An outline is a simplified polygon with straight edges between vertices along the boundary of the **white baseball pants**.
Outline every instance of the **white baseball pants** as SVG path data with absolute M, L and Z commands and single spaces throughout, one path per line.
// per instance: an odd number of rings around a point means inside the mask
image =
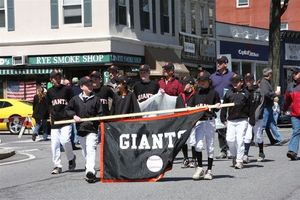
M 97 147 L 98 137 L 96 133 L 89 133 L 88 135 L 84 137 L 78 136 L 82 149 L 82 154 L 85 160 L 86 173 L 89 172 L 93 172 L 91 173 L 96 174 L 95 167 L 96 151 Z
M 51 129 L 51 142 L 52 158 L 54 165 L 54 167 L 62 167 L 61 160 L 60 144 L 62 144 L 63 147 L 65 151 L 67 158 L 68 161 L 72 160 L 74 157 L 75 156 L 73 152 L 72 145 L 70 139 L 72 128 L 71 124 L 60 128 L 55 129 Z
M 227 141 L 231 155 L 236 157 L 236 161 L 239 162 L 243 162 L 242 158 L 244 154 L 244 148 L 245 150 L 244 141 L 244 137 L 246 133 L 248 125 L 248 120 L 246 119 L 239 119 L 235 120 L 228 120 L 227 123 L 226 142 Z
M 257 121 L 256 122 L 254 127 L 248 123 L 248 125 L 246 133 L 244 142 L 246 143 L 250 143 L 252 138 L 252 130 L 254 134 L 254 141 L 257 143 L 263 143 L 263 128 L 262 130 L 263 123 L 263 119 L 261 119 Z

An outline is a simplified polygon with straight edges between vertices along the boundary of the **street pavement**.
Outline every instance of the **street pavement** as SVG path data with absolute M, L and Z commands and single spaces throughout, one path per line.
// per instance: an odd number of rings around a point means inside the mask
M 290 161 L 286 156 L 287 148 L 287 144 L 282 146 L 269 146 L 265 148 L 266 162 L 256 162 L 258 151 L 257 147 L 251 145 L 250 154 L 250 158 L 251 162 L 245 166 L 243 170 L 238 170 L 231 167 L 232 161 L 227 159 L 219 160 L 215 160 L 213 168 L 214 179 L 210 181 L 193 181 L 191 177 L 195 170 L 191 168 L 185 169 L 181 169 L 182 156 L 181 152 L 177 157 L 171 171 L 167 172 L 165 176 L 161 181 L 154 183 L 139 182 L 137 183 L 105 183 L 97 182 L 94 184 L 88 184 L 84 179 L 84 163 L 81 155 L 81 151 L 75 151 L 77 158 L 77 166 L 75 172 L 66 172 L 67 162 L 64 152 L 62 156 L 63 164 L 63 173 L 58 175 L 50 175 L 52 168 L 50 145 L 50 141 L 42 142 L 33 142 L 30 135 L 24 135 L 19 140 L 16 135 L 0 134 L 1 141 L 0 148 L 5 149 L 14 149 L 17 154 L 9 158 L 0 160 L 0 200 L 15 199 L 58 199 L 62 200 L 67 199 L 77 200 L 90 199 L 128 199 L 132 200 L 145 199 L 165 200 L 166 199 L 209 199 L 232 200 L 236 199 L 251 200 L 257 199 L 288 200 L 300 200 L 300 160 L 296 161 Z M 291 133 L 291 128 L 281 128 L 280 130 L 285 137 L 289 137 Z M 217 138 L 215 154 L 218 155 Z M 99 154 L 97 157 L 97 167 L 99 167 Z M 204 153 L 205 163 L 206 165 L 206 154 Z M 264 138 L 267 144 L 268 139 Z

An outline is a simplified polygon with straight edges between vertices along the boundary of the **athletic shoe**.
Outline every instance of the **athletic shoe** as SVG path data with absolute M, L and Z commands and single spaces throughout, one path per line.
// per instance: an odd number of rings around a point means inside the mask
M 69 170 L 71 171 L 75 169 L 76 165 L 76 157 L 75 154 L 73 159 L 69 161 Z
M 297 160 L 298 158 L 296 153 L 292 151 L 288 151 L 287 153 L 287 157 L 291 159 L 292 160 Z
M 37 134 L 36 136 L 36 134 L 32 134 L 32 140 L 35 141 L 36 139 Z
M 51 173 L 52 174 L 60 174 L 62 172 L 62 168 L 58 167 L 55 167 Z
M 249 163 L 249 157 L 246 155 L 244 155 L 243 158 L 243 163 L 245 164 Z
M 187 158 L 186 157 L 183 161 L 181 168 L 188 168 L 189 166 L 189 159 Z
M 217 157 L 216 155 L 216 159 L 225 159 L 227 156 L 228 155 L 224 152 L 220 152 L 220 153 Z
M 207 170 L 205 175 L 204 178 L 206 180 L 212 180 L 213 179 L 213 175 L 211 171 L 212 170 Z
M 243 162 L 237 162 L 235 165 L 235 169 L 242 169 L 243 167 Z
M 205 173 L 202 167 L 197 167 L 195 172 L 193 176 L 192 175 L 193 180 L 199 180 L 203 178 L 204 178 Z
M 192 159 L 189 164 L 189 167 L 192 168 L 196 168 L 197 166 L 197 161 L 194 159 Z
M 89 171 L 90 172 L 87 172 L 85 180 L 89 183 L 95 183 L 96 182 L 96 178 L 95 174 Z
M 263 153 L 259 153 L 259 155 L 257 159 L 257 162 L 261 162 L 264 161 L 265 157 L 265 154 Z

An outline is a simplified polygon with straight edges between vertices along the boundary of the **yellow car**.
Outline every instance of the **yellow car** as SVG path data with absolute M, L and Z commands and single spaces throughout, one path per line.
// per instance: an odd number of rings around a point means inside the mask
M 0 130 L 8 130 L 12 133 L 17 135 L 20 131 L 22 127 L 22 120 L 19 118 L 26 117 L 32 117 L 33 109 L 32 110 L 32 106 L 33 105 L 28 102 L 20 100 L 12 99 L 0 99 L 0 123 Z M 30 124 L 26 123 L 26 128 L 30 128 L 31 126 Z M 33 120 L 33 124 L 35 123 L 33 119 L 34 118 L 29 118 Z M 6 120 L 9 119 L 8 121 Z

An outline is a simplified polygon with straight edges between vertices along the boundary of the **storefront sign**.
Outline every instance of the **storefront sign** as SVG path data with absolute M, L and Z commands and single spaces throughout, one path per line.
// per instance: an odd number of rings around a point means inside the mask
M 11 66 L 12 64 L 12 57 L 0 57 L 0 66 Z
M 269 50 L 268 46 L 263 45 L 259 45 L 246 43 L 240 43 L 224 41 L 220 41 L 220 53 L 223 54 L 231 54 L 232 58 L 235 59 L 255 60 L 264 61 L 268 61 L 268 52 Z
M 296 44 L 286 43 L 285 46 L 285 60 L 300 61 L 300 44 Z
M 73 64 L 97 64 L 113 62 L 119 63 L 138 64 L 142 64 L 142 57 L 140 56 L 134 56 L 119 54 L 86 54 L 82 55 L 68 55 L 46 56 L 29 56 L 29 65 L 52 65 Z
M 184 42 L 184 52 L 191 53 L 193 53 L 194 55 L 195 51 L 195 44 L 193 43 Z

